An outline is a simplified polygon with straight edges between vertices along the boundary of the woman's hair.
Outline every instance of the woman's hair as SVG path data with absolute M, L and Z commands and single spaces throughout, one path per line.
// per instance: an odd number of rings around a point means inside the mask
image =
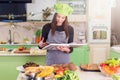
M 56 19 L 57 13 L 55 13 L 52 20 L 51 25 L 52 35 L 54 35 L 57 25 L 57 20 Z M 69 37 L 69 25 L 67 15 L 66 18 L 62 25 L 64 27 L 65 35 L 66 33 L 66 38 Z

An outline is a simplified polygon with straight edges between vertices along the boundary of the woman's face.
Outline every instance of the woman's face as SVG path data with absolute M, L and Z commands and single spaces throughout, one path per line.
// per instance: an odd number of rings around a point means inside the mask
M 65 20 L 66 18 L 67 17 L 59 14 L 57 14 L 56 18 L 57 22 L 57 26 L 61 26 Z

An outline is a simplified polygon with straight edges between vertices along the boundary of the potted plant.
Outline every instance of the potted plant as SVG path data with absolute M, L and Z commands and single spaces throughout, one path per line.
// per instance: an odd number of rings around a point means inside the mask
M 43 30 L 39 29 L 35 32 L 35 42 L 38 43 L 39 43 L 41 39 L 41 35 L 42 31 Z
M 46 21 L 49 16 L 52 15 L 51 11 L 52 13 L 52 9 L 48 7 L 47 8 L 42 10 L 43 14 L 42 13 L 43 21 Z

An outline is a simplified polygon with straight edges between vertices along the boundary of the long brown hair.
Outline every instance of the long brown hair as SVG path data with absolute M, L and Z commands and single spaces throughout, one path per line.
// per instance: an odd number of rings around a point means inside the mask
M 51 25 L 52 36 L 53 35 L 54 35 L 57 25 L 56 26 L 57 22 L 56 19 L 57 13 L 55 13 L 52 20 Z M 62 25 L 64 27 L 65 35 L 66 33 L 66 38 L 69 37 L 69 25 L 67 15 L 66 18 Z

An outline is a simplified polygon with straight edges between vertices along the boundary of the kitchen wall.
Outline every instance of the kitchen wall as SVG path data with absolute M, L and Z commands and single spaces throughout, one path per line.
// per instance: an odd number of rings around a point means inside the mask
M 30 20 L 42 20 L 42 9 L 46 9 L 47 7 L 52 8 L 56 0 L 33 0 L 33 2 L 32 3 L 28 3 L 27 6 L 27 12 L 28 14 L 31 13 L 37 14 L 34 16 L 29 16 L 27 17 L 29 21 Z M 51 20 L 52 15 L 50 18 Z
M 13 42 L 16 42 L 23 43 L 25 38 L 26 38 L 32 43 L 34 42 L 33 39 L 35 35 L 35 33 L 38 29 L 42 29 L 43 25 L 50 22 L 45 21 L 44 22 L 36 21 L 32 21 L 30 22 L 24 22 L 12 23 L 12 24 L 8 22 L 9 23 L 4 22 L 0 22 L 0 29 L 1 27 L 0 32 L 0 42 L 8 42 L 9 38 L 10 40 L 10 35 L 9 30 L 11 30 L 11 38 Z M 81 43 L 86 43 L 87 39 L 87 29 L 86 22 L 71 22 L 69 23 L 73 26 L 75 34 L 74 32 L 74 41 L 79 43 L 83 42 Z
M 11 23 L 7 22 L 9 23 L 0 22 L 0 28 L 1 26 L 0 33 L 4 33 L 2 34 L 0 34 L 0 42 L 5 41 L 3 42 L 8 42 L 9 38 L 10 38 L 9 31 L 10 29 L 11 31 L 12 41 L 14 36 L 14 41 L 17 42 L 23 42 L 24 37 L 25 38 L 27 38 L 31 41 L 29 42 L 33 42 L 33 38 L 35 33 L 37 30 L 37 29 L 42 28 L 43 24 L 47 23 L 49 22 L 43 21 L 35 21 L 38 20 L 43 20 L 42 17 L 42 10 L 48 8 L 46 7 L 53 8 L 53 6 L 57 0 L 33 0 L 33 2 L 31 3 L 27 3 L 27 15 L 28 13 L 27 19 L 30 20 L 34 20 L 32 21 L 25 22 L 15 23 Z M 77 42 L 84 42 L 84 44 L 87 40 L 87 35 L 86 37 L 87 31 L 87 19 L 86 14 L 82 15 L 72 15 L 68 16 L 70 24 L 74 27 L 75 33 L 74 37 L 75 35 L 74 41 Z M 51 17 L 48 17 L 49 20 L 51 20 L 53 15 L 49 16 Z M 31 16 L 30 13 L 35 14 L 34 16 Z M 54 14 L 54 10 L 52 13 Z
M 112 9 L 111 14 L 111 21 L 112 35 L 111 36 L 112 40 L 110 41 L 112 41 L 112 45 L 116 45 L 120 44 L 120 30 L 119 32 L 120 28 L 120 0 L 116 0 L 116 6 L 114 7 L 112 7 L 111 11 Z
M 43 20 L 42 17 L 42 10 L 47 8 L 48 7 L 52 9 L 52 11 L 53 9 L 52 14 L 54 14 L 54 9 L 53 8 L 54 4 L 58 1 L 56 0 L 33 0 L 33 3 L 28 3 L 27 6 L 27 14 L 33 13 L 37 15 L 33 16 L 28 15 L 27 20 Z M 78 21 L 76 22 L 81 21 L 86 21 L 87 20 L 86 16 L 87 17 L 86 15 L 69 15 L 68 17 L 69 21 Z M 53 15 L 49 16 L 51 17 L 48 17 L 49 20 L 51 20 Z M 86 0 L 85 0 L 86 2 L 88 1 Z M 80 0 L 78 0 L 78 1 L 79 1 Z M 83 0 L 81 0 L 81 1 L 82 1 Z
M 25 38 L 29 38 L 27 39 L 31 42 L 33 42 L 33 38 L 35 34 L 35 32 L 39 29 L 41 29 L 41 25 L 42 27 L 44 23 L 34 22 L 27 22 L 13 23 L 12 24 L 8 22 L 9 23 L 4 22 L 0 22 L 0 29 L 1 27 L 0 32 L 0 42 L 8 42 L 9 38 L 10 40 L 10 35 L 11 35 L 11 37 L 12 41 L 16 42 L 23 43 L 24 39 Z M 11 33 L 11 34 L 9 32 L 10 29 Z

